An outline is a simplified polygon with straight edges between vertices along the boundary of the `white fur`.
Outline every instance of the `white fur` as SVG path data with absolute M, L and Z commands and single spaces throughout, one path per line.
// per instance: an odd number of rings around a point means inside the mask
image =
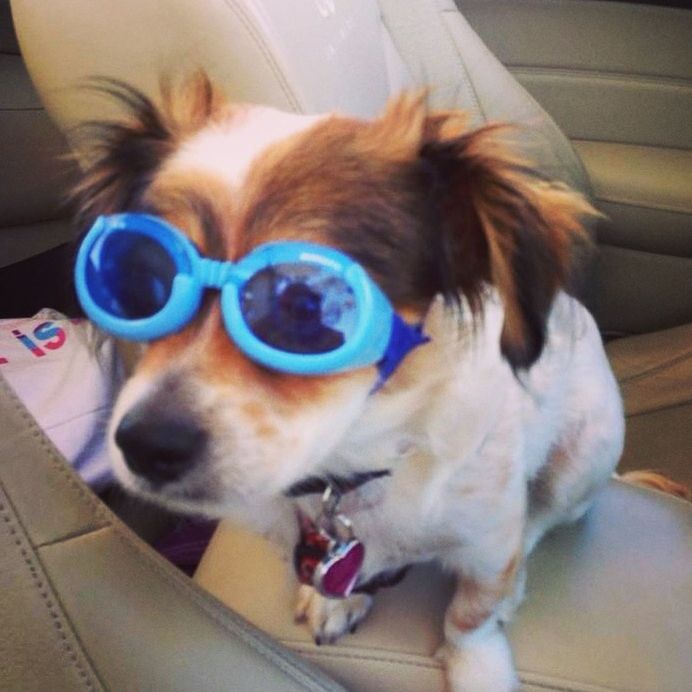
M 252 105 L 235 107 L 231 117 L 196 133 L 184 142 L 167 163 L 169 168 L 184 170 L 201 170 L 217 176 L 233 189 L 240 187 L 252 164 L 268 147 L 310 127 L 326 116 L 322 115 L 306 115 L 282 112 L 272 108 Z

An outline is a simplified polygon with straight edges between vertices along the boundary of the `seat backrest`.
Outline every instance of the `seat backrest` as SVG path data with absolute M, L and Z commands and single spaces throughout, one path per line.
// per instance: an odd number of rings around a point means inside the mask
M 68 128 L 86 118 L 103 115 L 105 104 L 80 87 L 93 75 L 119 78 L 148 93 L 155 94 L 161 74 L 177 76 L 201 67 L 223 86 L 231 99 L 264 104 L 294 112 L 320 112 L 337 109 L 364 117 L 372 116 L 380 109 L 391 92 L 377 7 L 373 0 L 318 0 L 314 2 L 288 3 L 281 0 L 246 0 L 239 2 L 208 0 L 202 3 L 175 0 L 159 3 L 124 0 L 95 7 L 89 0 L 57 0 L 44 5 L 22 0 L 11 3 L 25 60 L 47 106 L 62 126 Z
M 126 0 L 94 6 L 90 0 L 53 0 L 49 3 L 12 0 L 13 12 L 25 60 L 47 108 L 65 129 L 83 120 L 108 114 L 108 103 L 81 87 L 87 78 L 97 75 L 121 78 L 153 95 L 162 72 L 175 75 L 202 66 L 234 100 L 262 103 L 297 112 L 344 111 L 360 117 L 374 116 L 391 94 L 411 86 L 429 86 L 432 106 L 468 108 L 476 122 L 499 119 L 517 122 L 527 127 L 519 136 L 530 156 L 549 176 L 562 179 L 587 193 L 589 183 L 575 154 L 552 120 L 493 56 L 457 10 L 452 0 L 317 0 L 292 4 L 281 0 L 206 0 L 203 4 L 177 0 L 157 3 Z
M 548 177 L 564 181 L 589 196 L 590 184 L 586 172 L 567 139 L 547 113 L 519 83 L 492 53 L 462 15 L 453 0 L 378 0 L 384 23 L 416 83 L 431 87 L 430 104 L 438 108 L 460 108 L 470 111 L 474 124 L 490 121 L 506 121 L 520 125 L 516 138 L 525 153 Z

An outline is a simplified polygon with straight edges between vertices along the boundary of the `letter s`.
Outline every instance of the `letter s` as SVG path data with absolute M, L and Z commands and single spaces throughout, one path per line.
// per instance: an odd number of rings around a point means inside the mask
M 38 325 L 33 331 L 34 337 L 43 342 L 42 346 L 50 350 L 56 350 L 62 347 L 66 340 L 66 333 L 62 328 L 58 327 L 52 322 L 45 322 Z M 50 341 L 45 341 L 49 339 L 53 339 Z

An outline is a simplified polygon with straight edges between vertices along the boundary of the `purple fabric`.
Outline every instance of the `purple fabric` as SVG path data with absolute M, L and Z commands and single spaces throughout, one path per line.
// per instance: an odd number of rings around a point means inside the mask
M 189 576 L 193 575 L 206 549 L 219 522 L 200 518 L 189 518 L 182 520 L 169 532 L 155 542 L 154 547 L 158 552 Z

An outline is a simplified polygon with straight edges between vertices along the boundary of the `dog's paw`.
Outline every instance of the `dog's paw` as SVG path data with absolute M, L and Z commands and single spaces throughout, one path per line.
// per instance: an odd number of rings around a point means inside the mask
M 526 588 L 526 569 L 523 565 L 518 571 L 512 588 L 509 594 L 498 606 L 496 611 L 499 622 L 503 625 L 507 624 L 512 621 L 514 614 L 525 598 Z
M 499 627 L 496 632 L 482 637 L 471 637 L 462 647 L 446 644 L 437 653 L 437 657 L 442 661 L 446 668 L 449 692 L 516 692 L 519 688 L 519 681 L 515 673 L 509 644 Z
M 343 599 L 330 599 L 321 595 L 311 586 L 301 585 L 299 589 L 295 615 L 296 622 L 307 622 L 316 644 L 334 643 L 341 635 L 347 632 L 354 632 L 357 626 L 369 612 L 372 602 L 372 596 L 365 594 L 355 594 Z

